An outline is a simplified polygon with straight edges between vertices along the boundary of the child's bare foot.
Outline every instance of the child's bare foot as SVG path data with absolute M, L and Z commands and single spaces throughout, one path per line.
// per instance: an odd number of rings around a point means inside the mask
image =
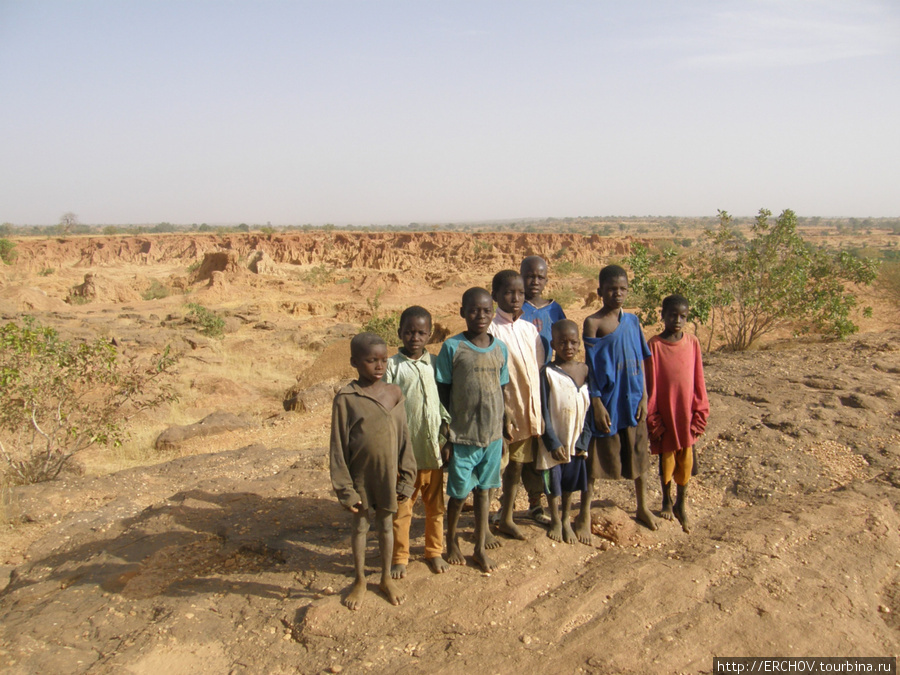
M 352 610 L 356 610 L 360 607 L 367 592 L 367 588 L 365 580 L 357 580 L 354 584 L 348 596 L 343 600 L 343 604 Z
M 379 586 L 381 590 L 392 605 L 399 605 L 405 600 L 406 596 L 394 582 L 389 578 L 383 578 Z
M 485 573 L 493 571 L 496 567 L 496 563 L 485 553 L 476 551 L 473 555 L 473 560 Z
M 457 544 L 450 544 L 448 547 L 448 551 L 447 562 L 452 565 L 465 565 L 466 561 Z
M 390 574 L 393 579 L 401 579 L 406 577 L 407 569 L 407 564 L 395 564 L 391 566 Z
M 664 519 L 670 521 L 674 518 L 672 505 L 671 482 L 662 484 L 662 508 L 659 516 Z
M 526 539 L 515 523 L 501 521 L 497 526 L 497 531 L 513 539 L 524 540 Z
M 589 518 L 579 515 L 575 522 L 574 533 L 576 536 L 578 541 L 589 546 L 592 542 L 592 536 Z
M 690 533 L 690 527 L 688 513 L 686 503 L 687 486 L 678 486 L 678 492 L 674 507 L 674 514 L 682 526 L 683 531 L 686 533 Z
M 643 505 L 637 509 L 636 515 L 637 519 L 645 525 L 649 530 L 656 531 L 658 528 L 658 521 L 653 515 L 647 507 Z
M 502 546 L 502 542 L 498 539 L 491 533 L 487 530 L 485 533 L 485 541 L 484 545 L 485 549 L 494 549 L 498 548 Z
M 567 520 L 562 522 L 562 539 L 564 543 L 570 544 L 574 544 L 578 540 L 575 533 L 572 528 L 571 523 Z
M 426 558 L 426 562 L 433 573 L 438 574 L 444 573 L 450 569 L 449 564 L 440 555 L 432 558 Z
M 551 540 L 559 542 L 563 542 L 562 524 L 559 522 L 551 524 L 548 530 L 547 535 Z

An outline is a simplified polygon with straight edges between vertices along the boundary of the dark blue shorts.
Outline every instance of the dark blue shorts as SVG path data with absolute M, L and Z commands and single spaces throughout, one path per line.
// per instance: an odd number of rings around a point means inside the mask
M 564 492 L 578 492 L 587 490 L 588 484 L 588 475 L 586 459 L 585 455 L 577 455 L 565 464 L 559 464 L 544 472 L 544 482 L 545 494 L 555 497 L 560 496 Z

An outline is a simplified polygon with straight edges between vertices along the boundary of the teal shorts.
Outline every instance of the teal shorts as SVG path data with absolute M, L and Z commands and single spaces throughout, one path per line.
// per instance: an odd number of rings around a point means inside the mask
M 502 438 L 491 443 L 485 447 L 453 444 L 453 453 L 448 470 L 446 492 L 449 497 L 461 500 L 466 498 L 473 489 L 487 490 L 501 487 L 500 469 L 502 453 Z

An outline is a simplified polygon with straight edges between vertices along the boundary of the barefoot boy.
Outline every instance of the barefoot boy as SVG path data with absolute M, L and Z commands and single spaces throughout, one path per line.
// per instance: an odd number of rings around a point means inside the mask
M 673 515 L 671 485 L 673 478 L 677 486 L 677 495 L 674 505 L 674 516 L 681 524 L 684 532 L 691 532 L 686 504 L 688 483 L 693 469 L 693 447 L 696 440 L 705 430 L 709 413 L 709 403 L 706 390 L 699 342 L 695 336 L 682 332 L 690 309 L 686 299 L 678 295 L 670 295 L 663 300 L 661 312 L 665 330 L 648 342 L 652 358 L 646 374 L 649 395 L 647 420 L 651 452 L 660 456 L 660 474 L 663 497 L 662 518 L 672 521 Z
M 330 470 L 333 487 L 340 503 L 353 514 L 352 550 L 356 574 L 355 583 L 343 603 L 351 609 L 358 609 L 366 594 L 365 559 L 366 537 L 372 518 L 378 533 L 382 563 L 381 590 L 392 604 L 400 604 L 405 598 L 391 578 L 390 565 L 393 543 L 393 515 L 399 504 L 413 493 L 416 476 L 415 460 L 410 442 L 402 393 L 398 385 L 386 384 L 382 379 L 387 365 L 387 347 L 381 338 L 371 333 L 360 333 L 351 340 L 351 365 L 357 370 L 358 378 L 340 390 L 333 402 L 330 451 Z
M 458 520 L 466 497 L 474 490 L 475 522 L 475 542 L 474 561 L 486 572 L 494 569 L 496 563 L 486 554 L 488 526 L 489 490 L 500 487 L 500 467 L 502 451 L 504 416 L 504 401 L 503 388 L 509 380 L 507 365 L 507 346 L 487 333 L 493 312 L 493 304 L 490 294 L 484 289 L 475 287 L 464 292 L 460 314 L 466 321 L 467 330 L 446 340 L 435 362 L 436 376 L 441 400 L 450 413 L 450 436 L 452 452 L 448 470 L 447 491 L 448 496 L 447 521 L 448 563 L 464 565 L 465 560 L 460 549 L 457 531 Z
M 551 343 L 552 336 L 551 331 L 553 324 L 566 318 L 563 308 L 555 300 L 543 298 L 543 293 L 548 280 L 548 267 L 546 262 L 542 257 L 534 255 L 523 259 L 520 265 L 520 273 L 524 280 L 525 301 L 522 307 L 523 318 L 533 323 L 540 333 L 545 352 L 544 364 L 550 363 L 552 354 Z
M 544 424 L 543 442 L 538 453 L 537 468 L 543 471 L 551 518 L 548 535 L 551 539 L 571 544 L 578 540 L 586 544 L 591 544 L 590 531 L 581 539 L 572 529 L 569 517 L 573 492 L 581 492 L 581 513 L 589 512 L 590 500 L 587 496 L 588 482 L 586 457 L 591 437 L 587 416 L 590 410 L 590 396 L 587 385 L 588 368 L 586 364 L 575 360 L 580 346 L 577 323 L 564 319 L 553 324 L 551 344 L 556 358 L 541 369 L 541 395 Z M 558 509 L 562 495 L 562 518 Z
M 589 453 L 589 498 L 592 492 L 594 479 L 634 479 L 637 505 L 637 518 L 653 531 L 659 527 L 646 502 L 646 476 L 649 466 L 649 452 L 646 420 L 647 400 L 644 372 L 644 361 L 650 354 L 637 317 L 622 310 L 628 288 L 627 274 L 623 268 L 610 264 L 600 271 L 598 294 L 602 301 L 602 309 L 584 319 L 583 332 L 588 367 L 592 410 L 593 436 Z M 589 511 L 577 518 L 576 531 L 580 538 L 590 532 Z
M 449 416 L 440 401 L 431 356 L 425 347 L 432 335 L 432 317 L 425 308 L 418 306 L 405 308 L 400 317 L 398 334 L 403 345 L 397 354 L 388 360 L 385 382 L 397 384 L 403 392 L 410 436 L 417 466 L 417 475 L 412 498 L 399 504 L 393 523 L 394 540 L 391 575 L 395 579 L 405 577 L 409 556 L 409 532 L 413 509 L 417 497 L 421 496 L 425 510 L 425 559 L 433 573 L 443 573 L 450 568 L 442 556 L 443 542 L 444 492 L 443 488 L 442 451 L 449 455 L 449 448 L 442 448 L 449 435 L 448 423 Z
M 498 308 L 487 332 L 506 344 L 509 357 L 509 383 L 504 392 L 507 424 L 506 431 L 509 452 L 507 465 L 503 472 L 500 520 L 497 525 L 498 531 L 515 539 L 525 538 L 512 519 L 519 482 L 524 479 L 527 491 L 536 496 L 538 509 L 543 488 L 539 475 L 534 468 L 535 448 L 539 444 L 543 421 L 541 415 L 539 367 L 544 363 L 544 350 L 538 330 L 533 324 L 523 318 L 522 307 L 525 295 L 524 283 L 520 274 L 513 270 L 503 270 L 495 275 L 492 282 L 492 297 Z
M 550 363 L 552 354 L 551 341 L 551 328 L 554 323 L 566 318 L 563 308 L 554 300 L 544 298 L 543 293 L 548 280 L 548 267 L 546 262 L 541 256 L 533 255 L 523 259 L 520 265 L 520 273 L 524 280 L 525 301 L 522 307 L 523 319 L 533 323 L 540 333 L 545 355 L 543 365 Z M 540 493 L 529 490 L 529 514 L 538 524 L 549 525 L 551 520 L 541 507 Z M 526 485 L 530 485 L 532 481 L 528 475 L 530 467 L 524 468 Z

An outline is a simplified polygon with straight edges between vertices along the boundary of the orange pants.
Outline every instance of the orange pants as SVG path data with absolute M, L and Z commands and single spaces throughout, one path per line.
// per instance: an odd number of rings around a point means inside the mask
M 411 498 L 399 504 L 393 522 L 394 545 L 393 549 L 392 564 L 407 564 L 409 560 L 409 533 L 414 504 L 420 495 L 425 509 L 425 559 L 441 556 L 443 551 L 443 522 L 445 509 L 444 505 L 443 472 L 439 469 L 418 470 L 414 492 Z
M 693 458 L 692 445 L 676 452 L 663 452 L 660 456 L 660 474 L 664 483 L 668 484 L 674 479 L 676 484 L 683 486 L 687 485 L 691 476 L 693 464 Z

